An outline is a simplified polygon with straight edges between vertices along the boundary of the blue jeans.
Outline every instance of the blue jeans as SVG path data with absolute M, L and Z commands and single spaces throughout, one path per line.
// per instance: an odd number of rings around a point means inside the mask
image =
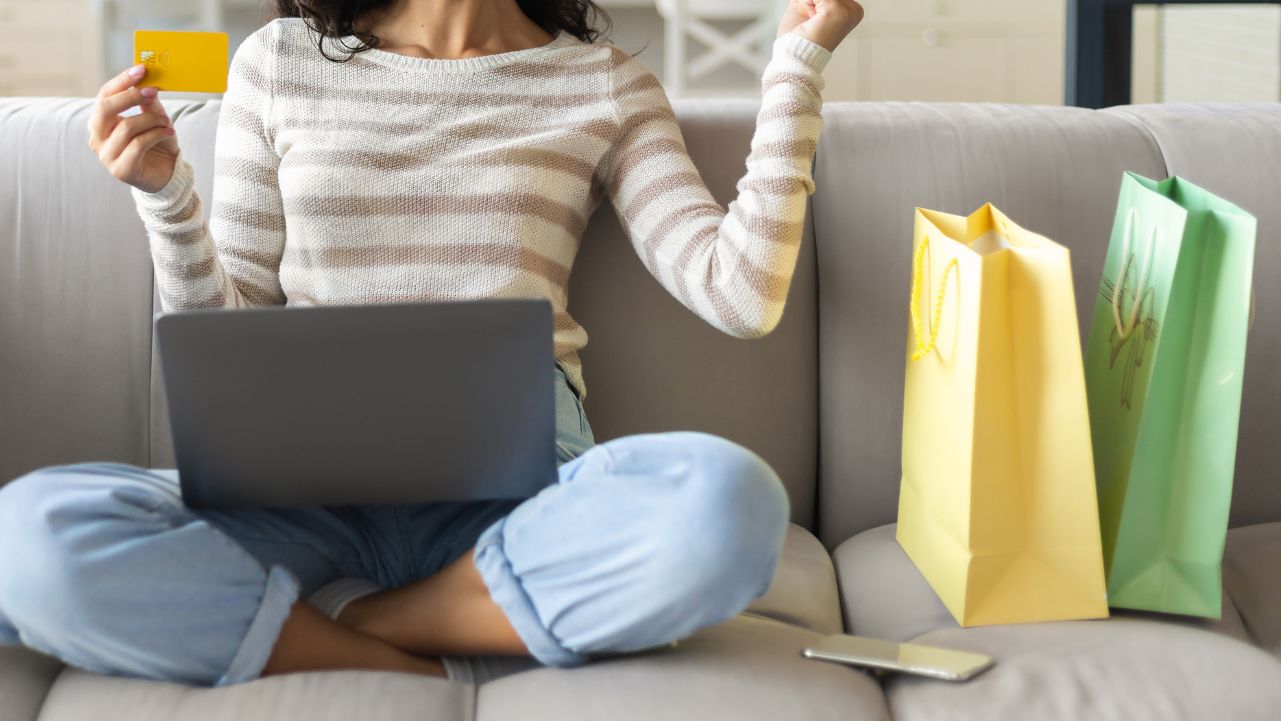
M 788 520 L 787 497 L 776 475 L 760 457 L 728 440 L 697 432 L 642 433 L 595 445 L 580 401 L 556 367 L 559 482 L 526 501 L 441 503 L 413 505 L 193 511 L 182 504 L 176 471 L 102 461 L 40 468 L 0 488 L 0 644 L 23 644 L 79 667 L 102 673 L 210 685 L 234 684 L 259 677 L 293 604 L 338 578 L 364 579 L 385 587 L 399 586 L 433 574 L 474 546 L 477 566 L 493 597 L 539 663 L 567 668 L 599 656 L 660 646 L 733 616 L 766 590 L 774 571 Z

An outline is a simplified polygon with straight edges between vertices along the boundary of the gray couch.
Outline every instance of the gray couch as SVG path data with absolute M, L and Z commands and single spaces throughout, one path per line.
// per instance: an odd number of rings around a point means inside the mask
M 92 719 L 674 719 L 987 719 L 1281 719 L 1281 322 L 1281 106 L 1147 106 L 1095 111 L 1062 108 L 973 105 L 831 103 L 816 162 L 811 218 L 784 320 L 774 334 L 753 342 L 723 336 L 688 313 L 647 276 L 608 207 L 597 214 L 587 232 L 572 284 L 571 308 L 592 335 L 583 359 L 591 389 L 586 406 L 599 440 L 644 431 L 700 428 L 753 447 L 775 466 L 790 490 L 794 522 L 775 584 L 746 614 L 670 648 L 571 671 L 540 669 L 477 687 L 406 675 L 350 672 L 295 675 L 215 690 L 94 676 L 18 648 L 0 648 L 0 721 Z M 1224 617 L 1215 623 L 1124 612 L 1102 621 L 959 629 L 892 539 L 897 495 L 912 207 L 968 212 L 991 200 L 1018 221 L 1071 247 L 1082 319 L 1090 318 L 1122 170 L 1158 177 L 1179 173 L 1259 214 L 1257 318 L 1250 340 L 1232 522 L 1226 550 Z M 150 323 L 157 307 L 146 240 L 126 188 L 111 180 L 84 145 L 88 100 L 0 101 L 0 482 L 52 463 L 110 459 L 157 467 L 172 466 L 165 403 L 157 384 Z M 820 635 L 842 632 L 981 650 L 999 658 L 998 668 L 964 686 L 897 678 L 880 682 L 858 671 L 802 659 L 798 651 Z M 732 200 L 754 125 L 754 103 L 720 100 L 678 104 L 688 148 L 720 201 Z M 208 198 L 217 103 L 172 104 L 182 143 L 198 170 L 200 192 Z

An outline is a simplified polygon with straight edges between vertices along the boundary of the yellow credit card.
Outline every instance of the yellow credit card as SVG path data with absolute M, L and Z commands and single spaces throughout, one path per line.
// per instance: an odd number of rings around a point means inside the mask
M 139 87 L 155 87 L 163 91 L 221 93 L 226 92 L 229 63 L 229 39 L 226 33 L 157 31 L 140 30 L 135 32 L 134 41 L 135 63 L 144 65 L 147 72 Z

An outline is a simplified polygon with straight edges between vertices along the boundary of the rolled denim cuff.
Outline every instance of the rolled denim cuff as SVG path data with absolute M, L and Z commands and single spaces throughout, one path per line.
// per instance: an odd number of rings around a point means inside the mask
M 346 605 L 360 598 L 382 590 L 382 586 L 368 579 L 346 577 L 337 579 L 323 586 L 308 597 L 308 603 L 329 617 L 336 620 Z
M 507 518 L 495 522 L 481 534 L 475 549 L 475 564 L 493 599 L 504 611 L 509 621 L 534 658 L 545 666 L 570 667 L 586 664 L 590 658 L 567 648 L 547 629 L 505 554 L 503 533 Z
M 266 586 L 261 603 L 227 671 L 217 682 L 215 686 L 225 686 L 249 681 L 258 678 L 270 657 L 282 628 L 299 596 L 299 584 L 294 575 L 282 566 L 273 566 L 267 575 Z

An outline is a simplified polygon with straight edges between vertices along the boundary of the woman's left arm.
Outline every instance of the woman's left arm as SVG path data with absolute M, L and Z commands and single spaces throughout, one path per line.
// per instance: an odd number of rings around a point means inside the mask
M 761 337 L 775 328 L 781 317 L 799 251 L 808 196 L 815 191 L 810 170 L 822 124 L 821 109 L 822 74 L 834 48 L 861 19 L 861 11 L 853 0 L 791 0 L 762 79 L 762 101 L 744 177 L 737 183 L 738 197 L 725 209 L 714 200 L 689 156 L 670 103 L 657 78 L 637 60 L 623 54 L 612 74 L 612 93 L 621 132 L 601 166 L 602 179 L 625 232 L 650 273 L 686 307 L 721 331 L 742 338 Z

